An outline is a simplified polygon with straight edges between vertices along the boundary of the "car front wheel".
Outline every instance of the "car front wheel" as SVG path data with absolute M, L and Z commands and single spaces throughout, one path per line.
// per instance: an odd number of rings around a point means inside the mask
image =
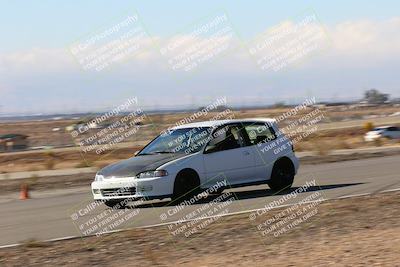
M 111 208 L 117 209 L 124 208 L 127 206 L 126 203 L 127 202 L 123 199 L 121 200 L 108 200 L 103 202 L 105 205 Z
M 195 172 L 191 171 L 185 171 L 187 170 L 180 172 L 175 179 L 173 196 L 172 197 L 172 201 L 176 203 L 186 200 L 190 199 L 191 198 L 199 193 L 199 189 L 200 183 L 198 175 Z

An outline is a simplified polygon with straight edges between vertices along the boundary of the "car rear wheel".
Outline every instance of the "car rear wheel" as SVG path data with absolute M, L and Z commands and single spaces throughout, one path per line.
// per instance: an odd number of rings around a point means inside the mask
M 289 159 L 284 159 L 277 162 L 276 162 L 273 168 L 270 181 L 268 183 L 270 189 L 276 192 L 277 192 L 290 189 L 292 185 L 294 180 L 295 172 L 294 167 L 292 163 Z

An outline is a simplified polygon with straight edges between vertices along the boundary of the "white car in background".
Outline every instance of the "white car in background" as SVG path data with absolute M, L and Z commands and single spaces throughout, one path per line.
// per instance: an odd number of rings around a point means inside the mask
M 219 185 L 215 193 L 221 193 L 224 189 L 232 187 L 262 184 L 268 184 L 271 189 L 277 192 L 291 187 L 299 166 L 299 162 L 295 155 L 291 142 L 284 134 L 280 132 L 275 121 L 271 119 L 242 119 L 233 120 L 208 121 L 188 124 L 175 127 L 158 136 L 147 145 L 133 157 L 110 165 L 100 170 L 91 185 L 93 196 L 95 200 L 101 201 L 108 206 L 112 207 L 119 203 L 123 207 L 130 200 L 141 198 L 146 199 L 161 199 L 170 197 L 174 200 L 185 199 L 203 191 Z
M 395 126 L 380 126 L 382 127 L 377 127 L 373 129 L 373 130 L 366 133 L 364 137 L 364 140 L 368 142 L 377 140 L 382 138 L 393 139 L 400 139 L 400 128 Z

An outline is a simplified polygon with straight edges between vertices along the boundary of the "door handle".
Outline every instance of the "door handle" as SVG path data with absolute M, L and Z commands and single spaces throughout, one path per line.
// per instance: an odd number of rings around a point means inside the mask
M 247 155 L 245 156 L 250 155 L 250 152 L 246 151 L 243 151 L 243 155 Z

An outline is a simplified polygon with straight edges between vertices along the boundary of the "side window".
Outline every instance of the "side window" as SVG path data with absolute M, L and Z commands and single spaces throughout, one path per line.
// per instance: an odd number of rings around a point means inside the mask
M 396 127 L 390 127 L 389 126 L 388 131 L 397 131 L 400 130 Z
M 249 138 L 251 145 L 254 145 L 271 141 L 276 139 L 276 136 L 274 131 L 271 127 L 270 125 L 262 123 L 254 123 L 256 124 L 246 125 L 245 128 L 246 132 Z
M 241 134 L 239 125 L 228 125 L 222 127 L 218 129 L 213 133 L 213 137 L 206 147 L 204 151 L 209 153 L 214 152 L 226 150 L 233 149 L 241 147 L 245 145 L 243 136 Z

